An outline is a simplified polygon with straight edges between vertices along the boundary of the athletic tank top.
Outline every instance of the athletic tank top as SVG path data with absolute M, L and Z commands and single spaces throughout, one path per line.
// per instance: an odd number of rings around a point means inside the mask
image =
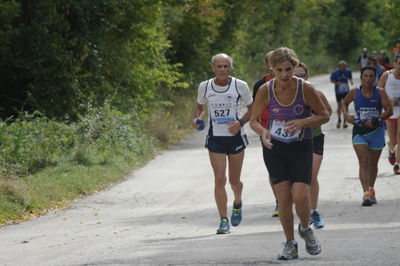
M 376 118 L 380 117 L 382 109 L 381 98 L 379 94 L 379 90 L 374 86 L 374 91 L 371 97 L 367 98 L 363 96 L 361 90 L 361 86 L 356 89 L 356 95 L 354 101 L 354 108 L 356 112 L 356 119 L 358 119 L 362 122 L 366 121 L 372 118 Z M 375 130 L 375 128 L 366 128 L 355 125 L 353 131 L 354 133 L 364 135 Z M 383 122 L 381 122 L 379 126 L 383 126 Z
M 361 120 L 361 122 L 363 122 L 371 119 L 372 118 L 376 118 L 380 117 L 381 111 L 382 110 L 381 99 L 378 89 L 374 86 L 374 91 L 372 96 L 369 98 L 367 98 L 362 95 L 361 86 L 356 89 L 356 94 L 354 102 L 354 108 L 356 112 L 357 119 Z
M 311 110 L 310 106 L 306 105 L 304 100 L 303 89 L 303 84 L 302 79 L 297 79 L 296 94 L 291 104 L 285 105 L 281 104 L 277 98 L 274 91 L 274 87 L 275 79 L 272 79 L 269 83 L 269 113 L 268 128 L 271 132 L 272 138 L 282 142 L 288 143 L 296 141 L 300 141 L 310 139 L 312 138 L 312 128 L 303 128 L 294 134 L 290 135 L 286 132 L 284 124 L 292 120 L 299 119 L 311 116 Z
M 228 123 L 232 121 L 238 120 L 238 117 L 241 105 L 241 97 L 238 91 L 237 86 L 237 78 L 232 77 L 230 82 L 225 91 L 220 92 L 215 90 L 213 86 L 214 78 L 207 81 L 204 97 L 207 99 L 207 103 L 209 116 L 209 121 L 210 125 L 209 130 L 209 136 L 233 136 L 233 134 L 229 132 Z M 241 135 L 246 134 L 244 129 L 242 126 L 241 131 Z
M 385 87 L 385 91 L 387 92 L 389 99 L 393 99 L 399 97 L 400 97 L 400 79 L 396 79 L 394 75 L 392 70 L 390 70 L 388 74 L 388 75 Z M 400 106 L 393 106 L 393 115 L 389 118 L 396 118 L 400 117 Z

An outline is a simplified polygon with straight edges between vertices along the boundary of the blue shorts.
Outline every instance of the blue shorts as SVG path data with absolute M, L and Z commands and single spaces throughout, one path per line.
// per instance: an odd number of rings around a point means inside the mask
M 381 126 L 371 132 L 364 135 L 359 135 L 359 134 L 354 136 L 352 141 L 353 145 L 368 145 L 369 148 L 373 150 L 382 150 L 385 145 L 385 133 L 384 128 Z
M 244 150 L 249 143 L 247 137 L 247 135 L 241 135 L 240 132 L 234 136 L 212 136 L 208 135 L 206 139 L 205 147 L 211 152 L 217 153 L 230 154 L 237 154 Z

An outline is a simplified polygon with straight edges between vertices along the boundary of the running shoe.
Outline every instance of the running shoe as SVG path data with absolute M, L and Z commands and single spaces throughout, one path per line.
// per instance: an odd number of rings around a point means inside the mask
M 317 229 L 322 228 L 324 227 L 324 223 L 319 212 L 316 210 L 314 210 L 311 214 L 310 216 L 311 222 L 314 226 Z
M 396 160 L 395 152 L 393 152 L 389 151 L 389 154 L 388 159 L 390 164 L 393 165 L 395 164 Z
M 296 241 L 294 240 L 288 240 L 287 242 L 283 243 L 284 247 L 283 251 L 282 252 L 278 254 L 278 259 L 281 260 L 288 260 L 297 259 L 298 257 L 298 245 Z
M 230 231 L 229 220 L 227 218 L 223 217 L 222 219 L 221 217 L 221 220 L 219 228 L 217 230 L 217 234 L 226 234 L 230 233 Z
M 275 208 L 273 212 L 272 210 L 272 217 L 279 217 L 279 205 L 280 204 L 276 203 L 276 207 Z
M 372 201 L 370 197 L 370 195 L 368 191 L 367 190 L 364 194 L 362 204 L 362 206 L 370 206 L 372 205 Z
M 343 128 L 347 128 L 348 126 L 346 122 L 343 122 Z
M 309 227 L 303 231 L 301 229 L 301 225 L 299 224 L 298 228 L 298 232 L 301 238 L 302 238 L 305 240 L 306 248 L 306 252 L 310 254 L 311 255 L 317 255 L 317 254 L 321 253 L 321 246 L 317 239 L 315 237 L 313 231 L 311 227 Z
M 397 164 L 395 164 L 393 170 L 395 175 L 400 175 L 400 166 Z
M 375 195 L 375 191 L 372 187 L 369 191 L 369 194 L 371 201 L 372 204 L 377 204 L 377 201 Z
M 242 203 L 240 203 L 240 208 L 235 208 L 235 203 L 232 212 L 231 218 L 231 222 L 232 226 L 238 226 L 240 223 L 242 219 Z

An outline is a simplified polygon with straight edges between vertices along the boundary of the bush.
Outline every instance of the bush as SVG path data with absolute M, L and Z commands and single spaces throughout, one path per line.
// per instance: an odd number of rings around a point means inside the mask
M 1 168 L 6 172 L 12 171 L 19 175 L 24 175 L 35 172 L 47 166 L 54 165 L 63 158 L 66 153 L 73 147 L 76 141 L 76 137 L 73 129 L 66 124 L 61 122 L 54 121 L 36 114 L 32 115 L 24 114 L 10 125 L 5 122 L 0 122 L 0 156 Z

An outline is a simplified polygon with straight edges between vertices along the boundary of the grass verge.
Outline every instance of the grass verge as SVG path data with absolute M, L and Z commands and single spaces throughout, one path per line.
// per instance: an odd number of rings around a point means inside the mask
M 189 125 L 192 118 L 194 103 L 193 98 L 183 98 L 179 99 L 180 107 L 170 106 L 158 111 L 157 115 L 147 116 L 146 120 L 139 123 L 137 119 L 114 111 L 109 108 L 94 111 L 77 124 L 66 127 L 65 123 L 60 125 L 42 118 L 35 118 L 17 122 L 9 126 L 3 124 L 0 128 L 3 138 L 10 141 L 0 144 L 0 225 L 16 223 L 44 214 L 53 209 L 64 208 L 77 199 L 107 188 L 116 183 L 120 182 L 136 168 L 142 166 L 158 152 L 181 140 L 192 130 Z M 38 160 L 38 152 L 43 160 Z M 42 144 L 51 142 L 51 146 Z M 46 147 L 45 151 L 37 147 Z M 44 136 L 51 136 L 45 140 Z M 68 134 L 64 134 L 67 128 Z

